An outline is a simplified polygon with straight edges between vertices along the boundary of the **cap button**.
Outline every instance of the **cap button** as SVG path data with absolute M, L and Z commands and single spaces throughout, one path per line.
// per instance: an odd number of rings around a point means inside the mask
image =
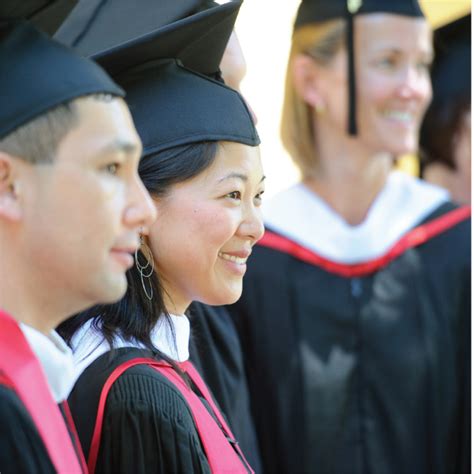
M 347 8 L 350 13 L 353 14 L 357 13 L 358 9 L 359 10 L 362 5 L 362 0 L 347 0 Z

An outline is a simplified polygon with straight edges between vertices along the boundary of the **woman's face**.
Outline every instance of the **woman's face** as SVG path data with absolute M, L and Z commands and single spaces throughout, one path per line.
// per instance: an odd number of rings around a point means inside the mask
M 431 98 L 431 87 L 429 73 L 429 68 L 432 58 L 431 33 L 427 22 L 423 19 L 390 14 L 379 13 L 362 15 L 355 20 L 355 38 L 358 140 L 372 153 L 387 152 L 396 155 L 415 151 L 418 143 L 418 132 L 421 120 Z M 323 84 L 324 99 L 327 106 L 327 116 L 342 134 L 346 134 L 347 124 L 347 51 L 341 50 L 326 69 Z
M 173 185 L 165 197 L 155 199 L 158 218 L 150 229 L 149 242 L 155 259 L 156 269 L 165 291 L 165 302 L 169 312 L 182 314 L 193 300 L 215 305 L 234 303 L 242 293 L 242 281 L 246 268 L 246 263 L 253 245 L 264 235 L 260 206 L 265 183 L 258 148 L 232 142 L 225 142 L 220 144 L 213 164 L 193 179 Z

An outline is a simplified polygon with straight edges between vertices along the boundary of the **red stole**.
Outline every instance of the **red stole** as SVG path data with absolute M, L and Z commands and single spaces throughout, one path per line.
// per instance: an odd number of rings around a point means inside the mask
M 170 365 L 164 362 L 159 362 L 150 358 L 136 358 L 123 363 L 115 368 L 108 378 L 102 389 L 100 397 L 96 420 L 89 453 L 88 463 L 89 473 L 94 474 L 99 449 L 105 405 L 108 393 L 112 385 L 118 377 L 130 367 L 141 364 L 149 365 L 159 372 L 176 386 L 187 402 L 189 406 L 210 466 L 212 473 L 217 474 L 231 473 L 235 474 L 253 472 L 237 444 L 234 450 L 229 441 L 235 439 L 231 431 L 213 400 L 203 380 L 190 362 L 185 362 L 179 365 L 187 374 L 199 390 L 211 408 L 221 427 L 216 422 L 199 398 Z
M 14 319 L 0 310 L 0 383 L 12 388 L 21 400 L 30 415 L 37 430 L 45 446 L 53 465 L 58 473 L 78 474 L 84 472 L 77 456 L 64 420 L 58 406 L 52 398 L 42 367 L 34 354 L 18 324 Z

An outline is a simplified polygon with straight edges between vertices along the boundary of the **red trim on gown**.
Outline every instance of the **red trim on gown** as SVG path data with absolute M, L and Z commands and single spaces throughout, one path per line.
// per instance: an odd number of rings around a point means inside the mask
M 84 472 L 75 450 L 64 419 L 57 404 L 53 399 L 41 365 L 33 352 L 17 322 L 6 313 L 0 310 L 0 383 L 14 390 L 30 415 L 35 426 L 44 444 L 53 465 L 58 473 L 76 474 Z
M 262 238 L 257 245 L 273 249 L 285 253 L 289 254 L 302 261 L 322 268 L 327 271 L 345 277 L 360 277 L 373 273 L 387 265 L 406 251 L 411 248 L 421 245 L 471 216 L 471 206 L 463 206 L 447 213 L 425 224 L 423 224 L 411 230 L 392 246 L 385 255 L 362 263 L 352 264 L 345 264 L 334 262 L 299 244 L 288 238 L 267 230 Z
M 189 361 L 179 364 L 182 369 L 189 376 L 209 405 L 221 426 L 219 426 L 194 391 L 190 388 L 176 371 L 167 363 L 148 358 L 136 358 L 118 365 L 109 376 L 102 389 L 89 454 L 88 463 L 89 473 L 94 474 L 100 445 L 104 413 L 107 396 L 112 385 L 123 372 L 136 365 L 145 364 L 151 366 L 176 386 L 185 399 L 189 406 L 212 473 L 218 474 L 231 472 L 237 474 L 253 473 L 237 443 L 232 447 L 230 443 L 234 440 L 234 436 L 214 402 L 204 382 L 194 367 Z

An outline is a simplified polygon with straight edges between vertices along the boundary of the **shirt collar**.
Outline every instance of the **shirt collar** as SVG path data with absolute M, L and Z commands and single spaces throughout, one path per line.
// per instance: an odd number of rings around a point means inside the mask
M 150 335 L 153 345 L 165 355 L 178 362 L 186 362 L 189 358 L 190 324 L 188 318 L 184 315 L 170 315 L 169 322 L 165 317 L 161 317 Z M 72 340 L 72 345 L 74 353 L 75 367 L 75 379 L 79 378 L 83 371 L 99 357 L 110 350 L 110 346 L 104 338 L 100 331 L 92 324 L 92 320 L 89 320 L 77 331 Z M 113 344 L 115 349 L 130 347 L 143 349 L 144 347 L 140 342 L 128 341 L 120 337 L 116 337 Z
M 62 402 L 67 399 L 74 383 L 74 362 L 72 352 L 61 337 L 55 331 L 51 331 L 47 336 L 30 326 L 20 322 L 20 327 L 32 350 L 38 359 L 42 367 L 48 383 L 53 399 L 58 403 Z

